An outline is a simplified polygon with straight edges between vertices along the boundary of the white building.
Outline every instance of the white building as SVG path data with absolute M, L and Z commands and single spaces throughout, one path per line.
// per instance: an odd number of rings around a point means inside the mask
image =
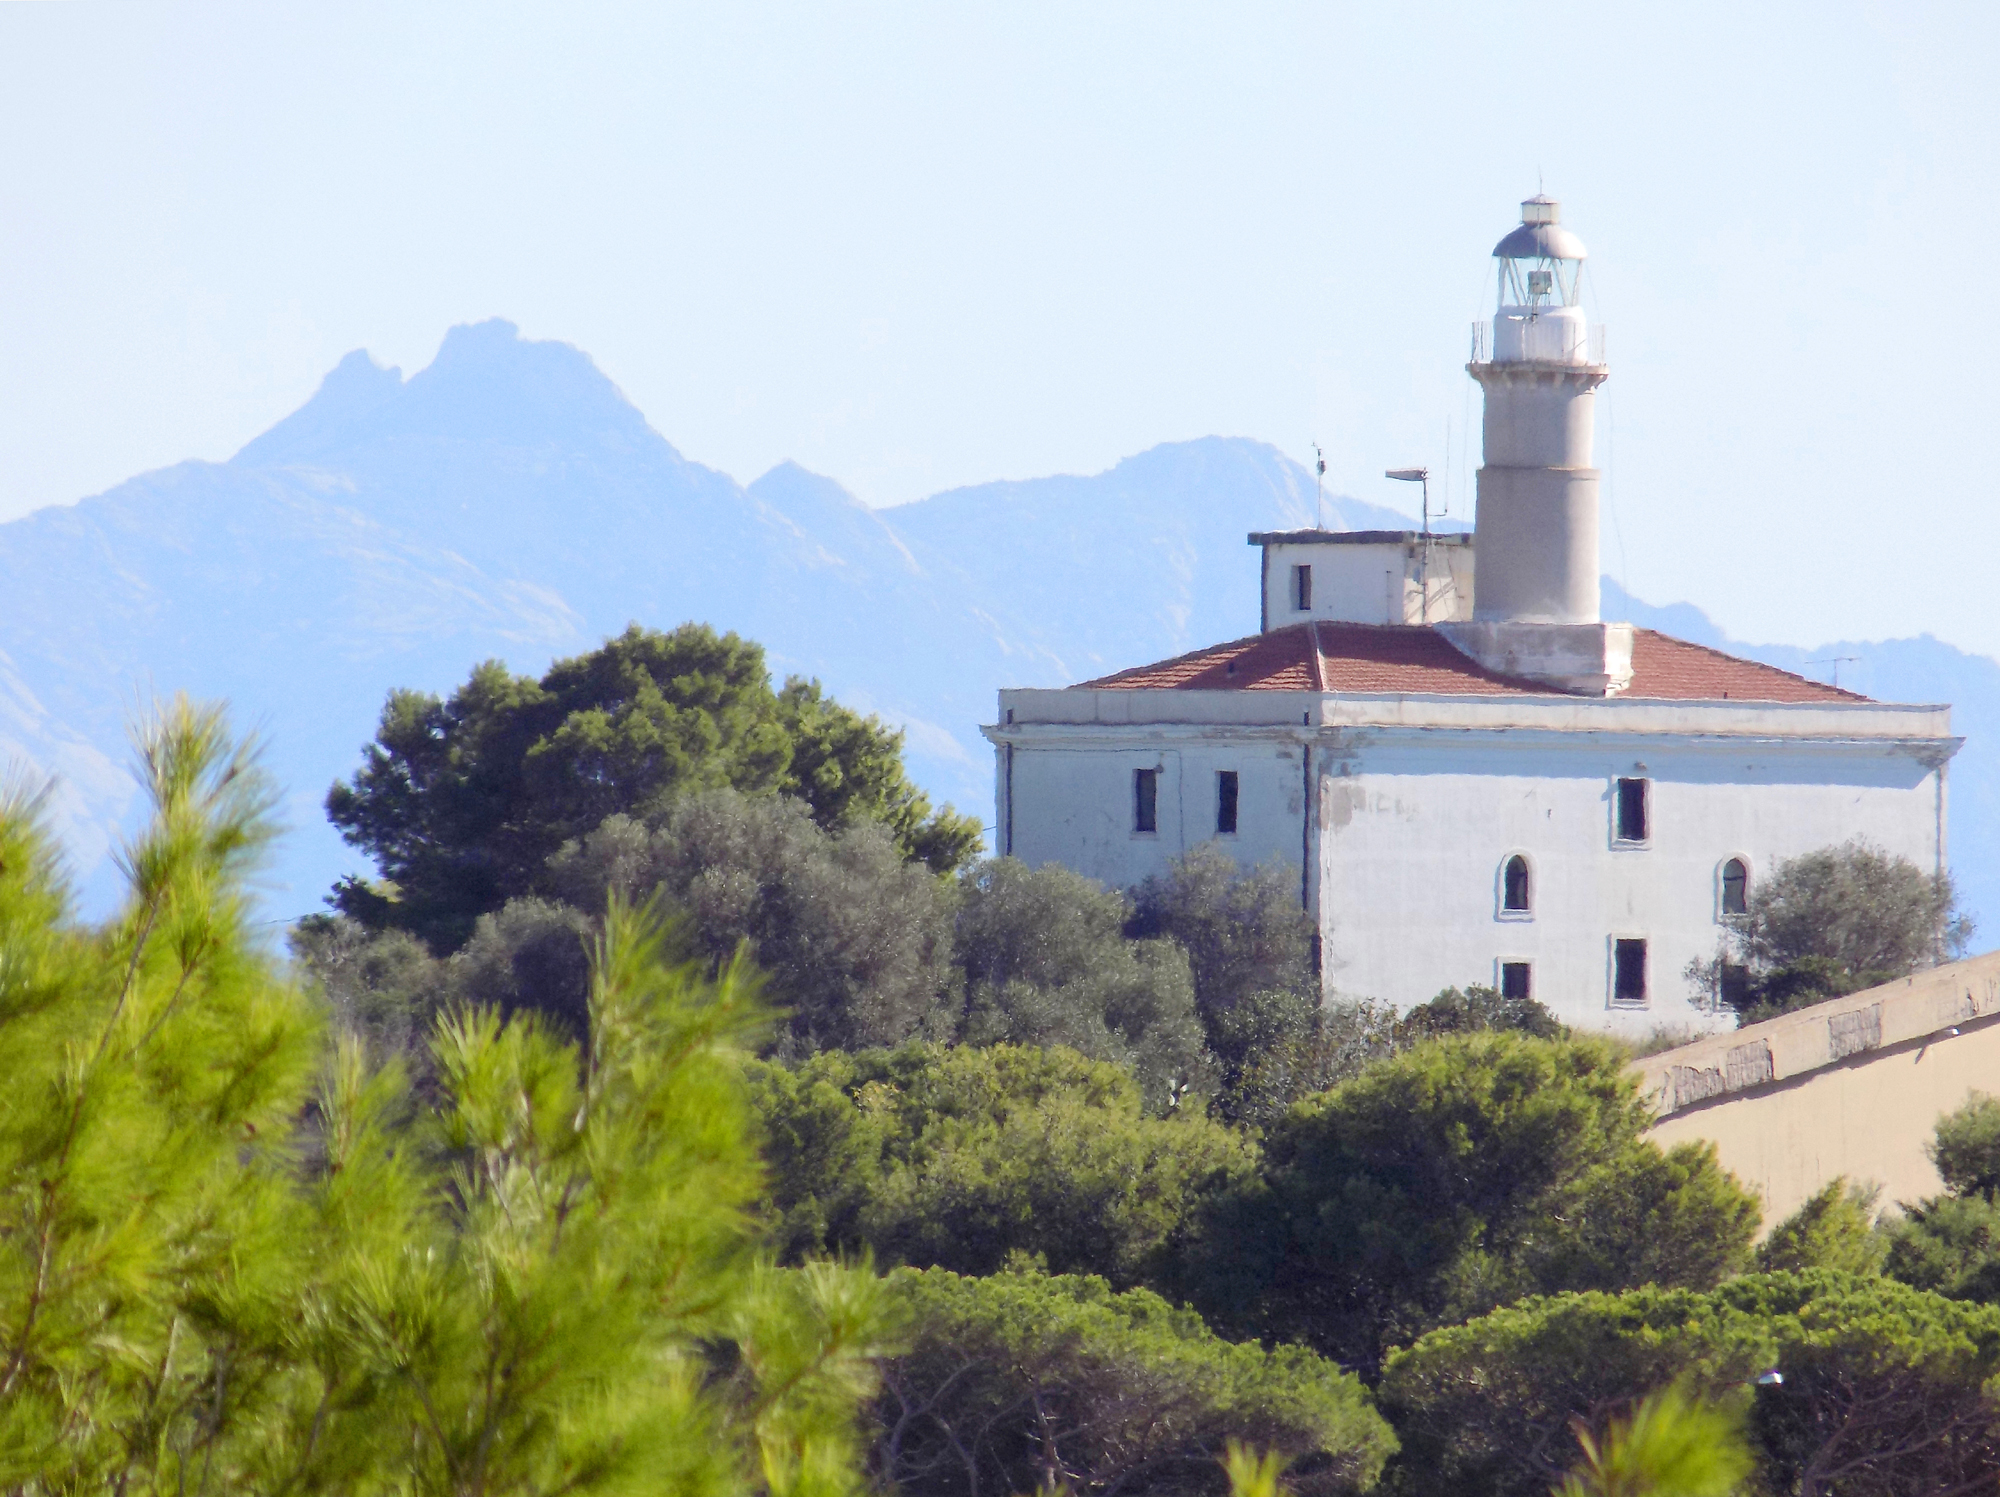
M 1575 296 L 1583 246 L 1558 223 L 1556 204 L 1537 197 L 1499 248 L 1501 303 L 1468 368 L 1485 392 L 1484 454 L 1474 536 L 1302 531 L 1250 536 L 1264 554 L 1261 634 L 1063 690 L 1002 690 L 996 744 L 999 851 L 1034 864 L 1059 862 L 1115 887 L 1130 887 L 1211 838 L 1245 866 L 1280 860 L 1298 871 L 1301 900 L 1317 921 L 1324 991 L 1409 1005 L 1474 981 L 1539 998 L 1569 1023 L 1639 1032 L 1661 1022 L 1712 1021 L 1716 994 L 1695 991 L 1683 975 L 1692 959 L 1712 959 L 1750 884 L 1783 859 L 1859 836 L 1928 868 L 1944 869 L 1946 766 L 1957 749 L 1947 707 L 1891 705 L 1599 616 L 1596 471 L 1591 465 L 1593 391 L 1609 373 Z

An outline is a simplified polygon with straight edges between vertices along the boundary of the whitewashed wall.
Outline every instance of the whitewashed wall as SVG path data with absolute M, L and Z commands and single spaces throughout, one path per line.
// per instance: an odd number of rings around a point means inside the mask
M 1497 984 L 1502 960 L 1531 962 L 1535 996 L 1572 1024 L 1641 1033 L 1659 1023 L 1706 1022 L 1683 973 L 1690 960 L 1713 958 L 1721 941 L 1720 872 L 1731 856 L 1746 860 L 1753 883 L 1785 859 L 1859 835 L 1929 870 L 1939 859 L 1938 772 L 1891 746 L 1747 746 L 1696 739 L 1561 742 L 1518 737 L 1442 743 L 1385 735 L 1323 758 L 1317 890 L 1326 986 L 1330 992 L 1410 1003 L 1467 981 Z M 1643 1012 L 1611 1008 L 1612 942 L 1617 936 L 1647 939 L 1649 1003 Z M 1623 775 L 1650 780 L 1649 839 L 1639 847 L 1614 838 L 1615 781 Z M 1531 865 L 1532 910 L 1526 918 L 1501 910 L 1501 868 L 1517 852 Z
M 1307 861 L 1305 826 L 1306 787 L 1303 744 L 1251 738 L 1150 735 L 1152 743 L 1081 742 L 1052 749 L 1017 750 L 1013 757 L 1013 854 L 1032 864 L 1058 862 L 1118 889 L 1134 886 L 1201 841 L 1216 840 L 1245 868 L 1276 860 L 1297 872 Z M 1133 773 L 1142 767 L 1159 769 L 1156 834 L 1133 830 Z M 1238 832 L 1233 836 L 1216 836 L 1216 776 L 1223 769 L 1239 774 Z M 1006 808 L 1002 805 L 1003 851 Z
M 1314 692 L 1005 691 L 1000 725 L 988 731 L 998 750 L 1001 847 L 1030 863 L 1059 862 L 1114 887 L 1129 888 L 1214 833 L 1216 771 L 1234 768 L 1240 777 L 1239 832 L 1220 843 L 1244 867 L 1279 859 L 1301 873 L 1301 901 L 1319 917 L 1326 991 L 1411 1005 L 1455 984 L 1496 983 L 1502 959 L 1532 962 L 1535 995 L 1574 1025 L 1641 1033 L 1659 1023 L 1704 1022 L 1682 973 L 1691 958 L 1714 956 L 1721 936 L 1718 878 L 1725 859 L 1742 856 L 1756 880 L 1783 859 L 1860 835 L 1929 869 L 1942 863 L 1943 764 L 1954 746 L 1945 710 L 1858 704 L 1671 703 L 1567 698 L 1322 697 Z M 1649 941 L 1649 1004 L 1643 1011 L 1611 1008 L 1611 942 L 1620 935 Z M 1622 775 L 1651 781 L 1650 838 L 1641 848 L 1614 839 L 1614 785 Z M 1531 861 L 1534 909 L 1526 920 L 1500 910 L 1500 869 L 1518 851 Z M 1157 833 L 1132 828 L 1132 771 L 1160 770 Z
M 1421 542 L 1288 541 L 1267 543 L 1263 549 L 1264 622 L 1267 630 L 1312 620 L 1396 625 L 1470 619 L 1473 613 L 1474 553 L 1468 535 L 1434 537 L 1427 569 Z M 1313 567 L 1312 609 L 1297 610 L 1293 571 L 1300 563 Z M 1428 614 L 1423 599 L 1429 593 Z

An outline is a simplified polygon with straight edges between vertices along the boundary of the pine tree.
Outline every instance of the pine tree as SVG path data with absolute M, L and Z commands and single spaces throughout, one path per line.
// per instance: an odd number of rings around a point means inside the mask
M 32 800 L 0 804 L 0 1483 L 15 1491 L 606 1493 L 670 1488 L 696 1496 L 845 1497 L 859 1481 L 855 1410 L 869 1395 L 886 1312 L 873 1276 L 829 1265 L 779 1271 L 756 1257 L 748 1209 L 764 1188 L 740 1061 L 766 1021 L 747 974 L 676 964 L 651 910 L 613 905 L 593 954 L 588 1041 L 582 1052 L 534 1020 L 467 1010 L 441 1025 L 432 1045 L 441 1104 L 421 1107 L 396 1063 L 372 1070 L 358 1042 L 330 1039 L 318 1009 L 256 936 L 244 879 L 270 835 L 270 787 L 217 711 L 177 701 L 141 735 L 153 822 L 126 852 L 130 897 L 102 929 L 78 923 Z

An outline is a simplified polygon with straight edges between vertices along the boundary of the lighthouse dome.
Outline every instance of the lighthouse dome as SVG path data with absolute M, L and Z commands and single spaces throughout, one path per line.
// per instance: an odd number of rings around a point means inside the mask
M 1502 259 L 1583 261 L 1587 256 L 1587 249 L 1579 238 L 1561 226 L 1559 202 L 1540 194 L 1522 203 L 1522 223 L 1495 246 L 1492 256 Z

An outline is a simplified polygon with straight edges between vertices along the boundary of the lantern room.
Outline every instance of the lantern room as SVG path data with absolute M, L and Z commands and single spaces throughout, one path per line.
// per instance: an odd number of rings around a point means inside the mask
M 1560 204 L 1540 194 L 1522 203 L 1522 223 L 1498 243 L 1492 253 L 1498 265 L 1498 304 L 1493 325 L 1492 358 L 1495 363 L 1550 363 L 1584 365 L 1590 362 L 1587 320 L 1580 304 L 1581 275 L 1587 252 L 1582 242 L 1560 224 Z

